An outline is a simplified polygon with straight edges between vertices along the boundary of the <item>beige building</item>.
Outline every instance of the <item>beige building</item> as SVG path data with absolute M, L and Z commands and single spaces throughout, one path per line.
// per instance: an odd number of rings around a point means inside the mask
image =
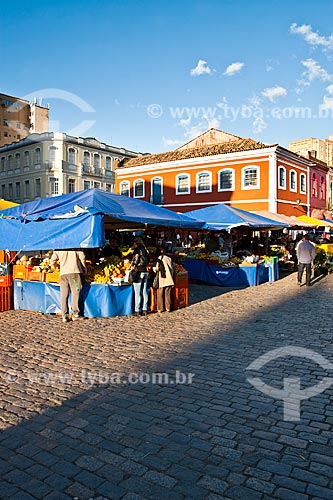
M 0 147 L 4 145 L 19 141 L 32 133 L 42 133 L 48 131 L 49 119 L 49 108 L 38 105 L 36 101 L 31 104 L 27 100 L 11 96 L 4 94 L 0 94 Z
M 95 187 L 113 192 L 115 183 L 115 167 L 121 159 L 135 157 L 140 154 L 120 148 L 113 147 L 100 142 L 94 138 L 71 137 L 63 133 L 48 132 L 41 134 L 32 134 L 16 143 L 0 147 L 0 197 L 19 203 L 23 203 L 34 200 L 78 191 Z
M 333 134 L 330 134 L 328 139 L 307 138 L 302 140 L 294 141 L 289 144 L 289 148 L 291 151 L 307 158 L 309 157 L 309 153 L 313 157 L 314 157 L 326 163 L 328 167 L 333 167 Z

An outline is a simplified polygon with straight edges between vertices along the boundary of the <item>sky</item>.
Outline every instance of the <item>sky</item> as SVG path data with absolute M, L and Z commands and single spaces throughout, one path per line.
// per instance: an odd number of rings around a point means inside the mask
M 333 133 L 333 2 L 329 0 L 266 1 L 252 0 L 76 0 L 16 0 L 12 2 L 0 0 L 0 92 L 29 99 L 50 107 L 50 131 L 61 131 L 75 136 L 94 137 L 105 143 L 135 151 L 155 153 L 175 149 L 210 128 L 216 128 L 241 137 L 250 137 L 260 142 L 288 147 L 291 141 L 309 137 L 326 138 Z

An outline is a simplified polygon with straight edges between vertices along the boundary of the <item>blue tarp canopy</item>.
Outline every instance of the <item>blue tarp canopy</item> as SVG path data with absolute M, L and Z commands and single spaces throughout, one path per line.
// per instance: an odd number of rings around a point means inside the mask
M 286 223 L 281 223 L 271 219 L 257 215 L 253 213 L 249 212 L 223 204 L 219 204 L 200 209 L 191 211 L 186 213 L 187 216 L 206 221 L 204 229 L 215 230 L 229 230 L 232 228 L 240 226 L 245 226 L 253 228 L 282 228 L 286 227 Z
M 88 248 L 99 247 L 105 245 L 104 224 L 109 223 L 117 227 L 140 227 L 148 225 L 184 228 L 201 228 L 205 223 L 143 201 L 96 189 L 91 189 L 83 191 L 26 203 L 0 212 L 0 248 L 12 250 L 46 250 L 52 248 L 60 249 L 69 248 Z

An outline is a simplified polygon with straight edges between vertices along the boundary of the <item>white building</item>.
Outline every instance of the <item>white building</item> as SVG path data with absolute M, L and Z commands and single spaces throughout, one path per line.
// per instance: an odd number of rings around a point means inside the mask
M 94 138 L 85 138 L 68 136 L 64 133 L 52 133 L 32 134 L 17 142 L 0 147 L 0 196 L 5 199 L 19 203 L 23 203 L 37 199 L 69 193 L 93 187 L 113 192 L 115 183 L 115 177 L 114 168 L 121 159 L 137 157 L 139 153 L 107 145 Z

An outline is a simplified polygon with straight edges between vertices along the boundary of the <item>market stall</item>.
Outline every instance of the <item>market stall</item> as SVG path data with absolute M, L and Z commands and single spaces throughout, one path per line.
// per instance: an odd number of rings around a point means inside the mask
M 230 236 L 227 237 L 229 241 L 222 252 L 218 251 L 208 252 L 209 242 L 206 248 L 199 248 L 187 254 L 183 265 L 188 271 L 190 279 L 198 280 L 221 286 L 232 287 L 255 286 L 268 281 L 278 280 L 279 274 L 277 261 L 266 258 L 259 259 L 258 255 L 248 255 L 244 252 L 240 252 L 239 256 L 233 256 L 233 246 Z M 207 221 L 204 227 L 212 231 L 238 231 L 247 229 L 249 234 L 255 230 L 282 229 L 289 225 L 282 221 L 278 221 L 222 204 L 188 212 L 186 215 Z
M 105 243 L 105 228 L 115 230 L 120 228 L 143 229 L 149 226 L 201 228 L 203 223 L 145 202 L 96 189 L 91 189 L 81 192 L 32 202 L 0 212 L 0 247 L 16 250 L 20 254 L 32 250 L 44 251 L 51 249 L 92 248 L 103 247 Z M 132 286 L 125 284 L 123 263 L 112 263 L 112 269 L 107 261 L 105 266 L 93 269 L 92 278 L 84 287 L 82 294 L 84 302 L 84 313 L 87 317 L 108 316 L 130 314 L 132 310 Z M 59 312 L 60 288 L 58 284 L 52 284 L 52 280 L 59 281 L 45 266 L 45 259 L 37 263 L 24 258 L 24 262 L 18 262 L 14 267 L 14 300 L 15 308 L 22 309 L 37 310 L 44 313 Z

